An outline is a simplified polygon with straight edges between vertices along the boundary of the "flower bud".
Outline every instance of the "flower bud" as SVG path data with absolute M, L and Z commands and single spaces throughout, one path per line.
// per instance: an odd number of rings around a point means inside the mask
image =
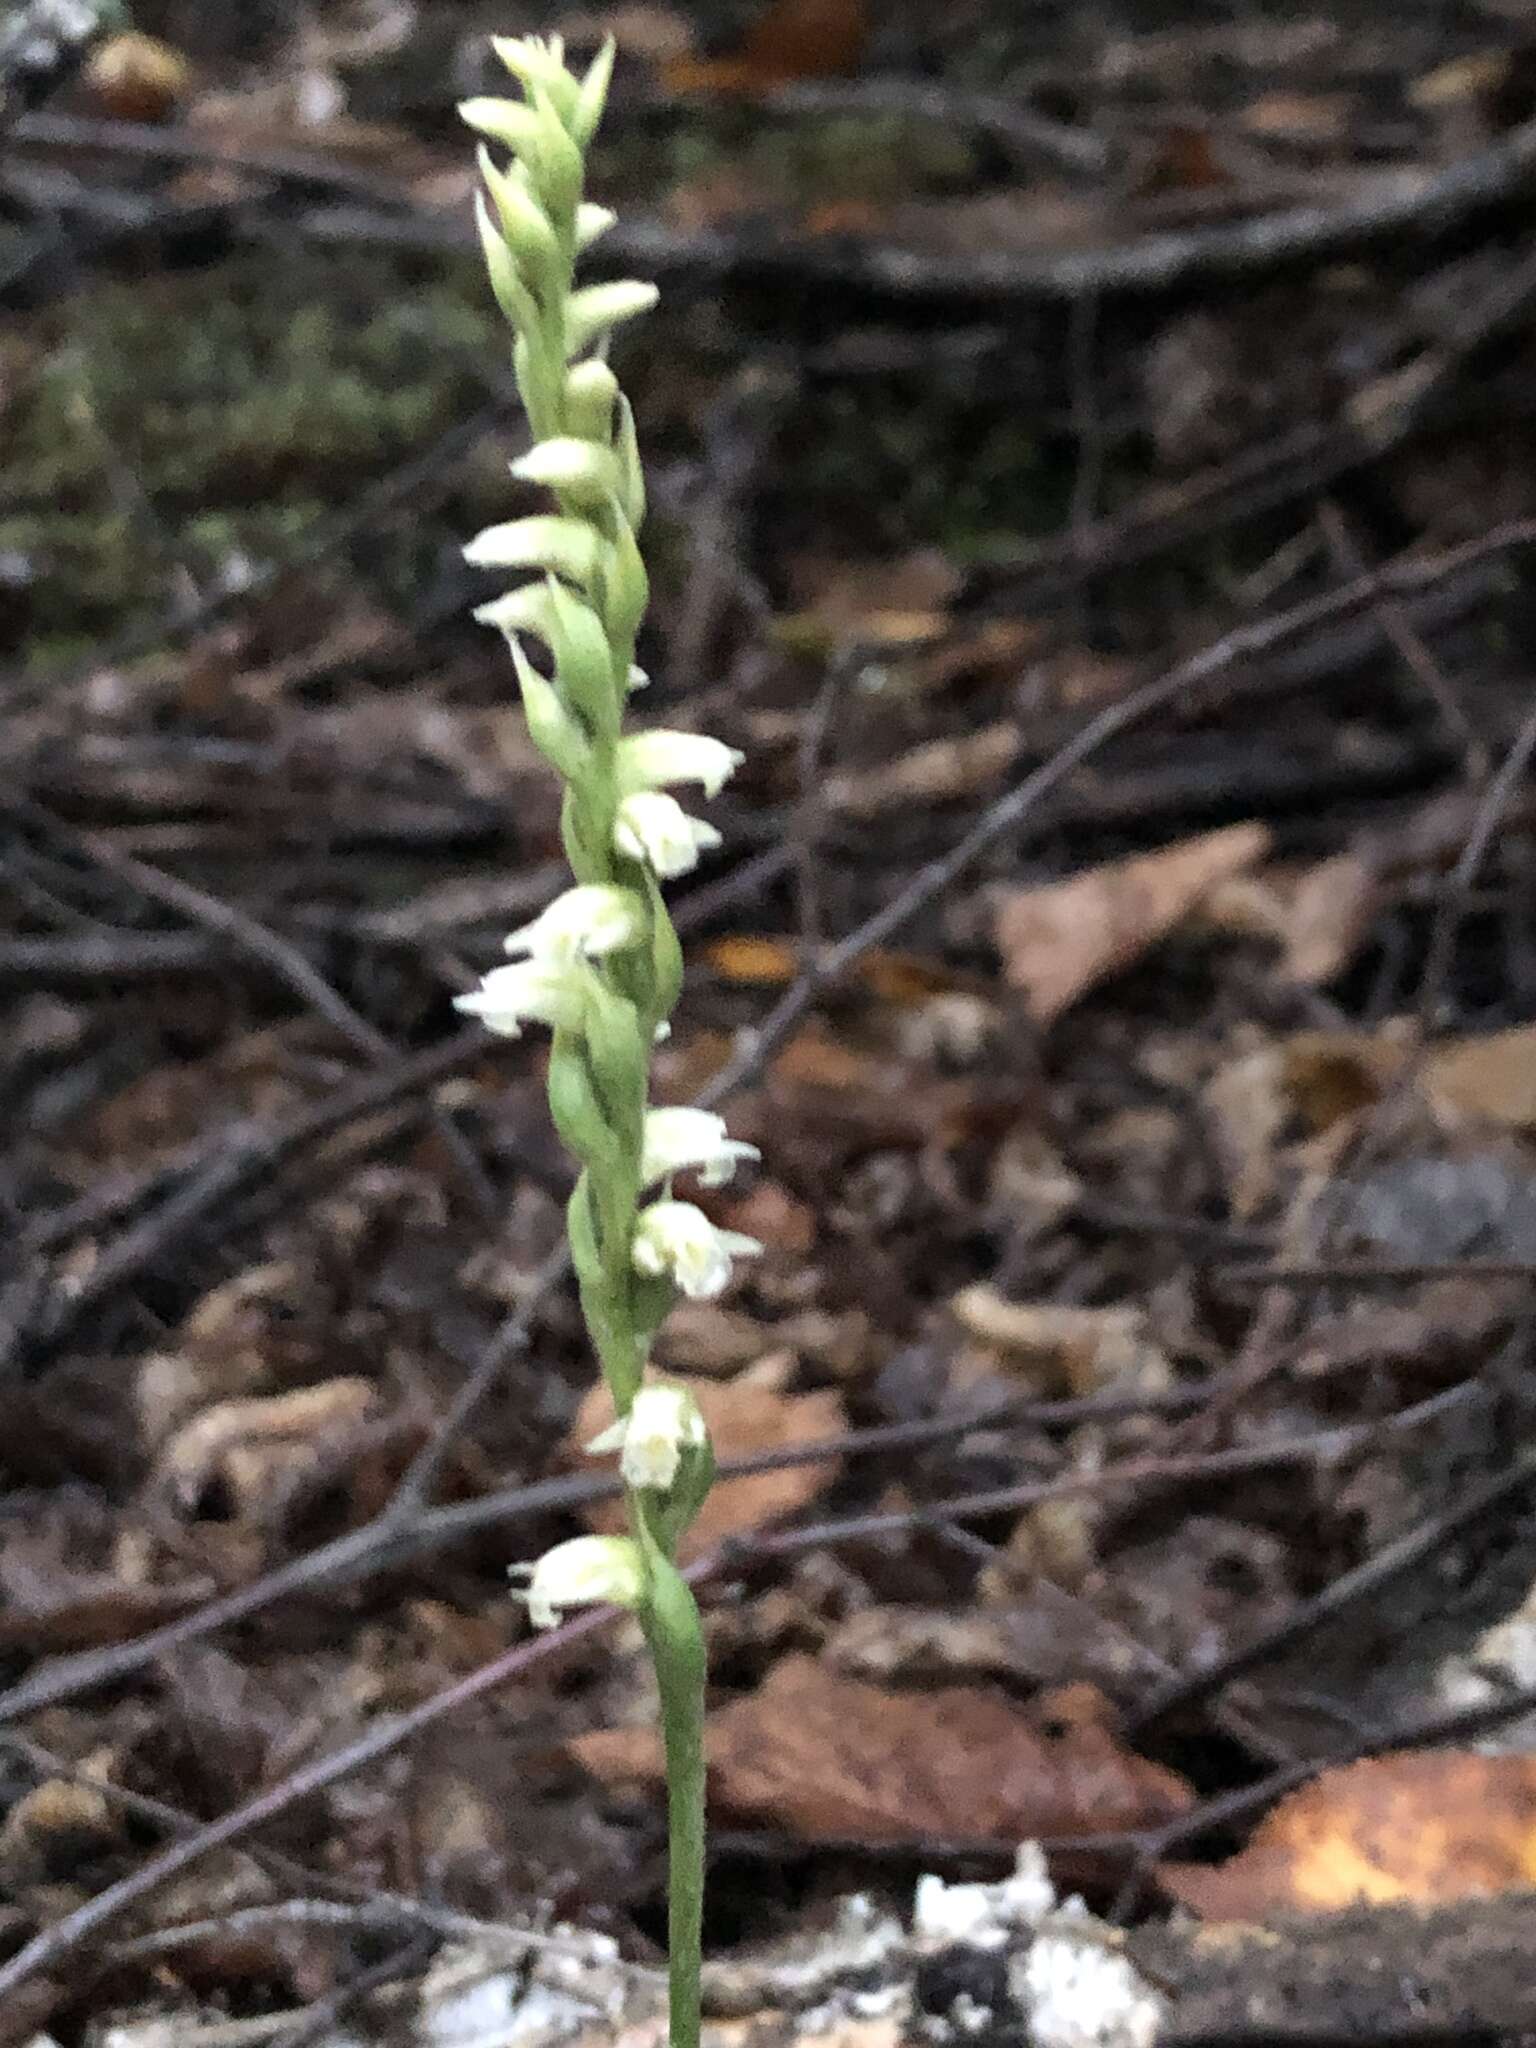
M 593 528 L 581 520 L 546 513 L 486 528 L 462 548 L 465 560 L 478 567 L 539 568 L 584 585 L 595 579 L 599 560 L 599 540 Z
M 542 277 L 560 258 L 559 242 L 551 222 L 521 176 L 500 171 L 482 144 L 478 152 L 480 174 L 495 206 L 506 245 L 519 260 Z
M 615 62 L 617 46 L 611 35 L 601 47 L 581 80 L 576 102 L 571 118 L 571 134 L 583 150 L 590 142 L 601 120 L 605 108 Z
M 724 1120 L 714 1113 L 686 1107 L 666 1107 L 648 1110 L 644 1121 L 642 1147 L 641 1180 L 646 1187 L 689 1168 L 697 1171 L 704 1186 L 719 1186 L 730 1180 L 738 1160 L 756 1160 L 760 1155 L 757 1147 L 729 1138 Z
M 582 505 L 603 504 L 619 494 L 621 481 L 620 467 L 613 453 L 590 439 L 557 437 L 539 443 L 511 465 L 511 472 L 516 479 L 566 493 Z
M 590 884 L 571 887 L 558 896 L 536 919 L 510 934 L 503 944 L 508 954 L 527 954 L 559 965 L 602 956 L 634 945 L 645 933 L 644 907 L 633 892 L 608 885 Z
M 623 799 L 615 816 L 614 845 L 621 856 L 648 864 L 661 879 L 673 879 L 693 870 L 701 853 L 721 845 L 721 835 L 713 826 L 687 815 L 672 797 L 653 791 L 640 791 Z
M 626 1485 L 664 1491 L 672 1487 L 685 1454 L 706 1448 L 709 1440 L 704 1418 L 693 1395 L 685 1389 L 668 1383 L 642 1385 L 635 1395 L 628 1413 L 585 1446 L 591 1454 L 620 1451 L 620 1473 Z
M 588 1535 L 563 1542 L 544 1554 L 534 1565 L 512 1566 L 510 1576 L 529 1581 L 523 1594 L 532 1624 L 540 1629 L 555 1626 L 570 1608 L 598 1604 L 613 1604 L 635 1612 L 645 1603 L 646 1581 L 639 1548 L 628 1538 Z
M 503 236 L 492 221 L 482 192 L 477 191 L 474 199 L 476 223 L 488 276 L 501 311 L 509 324 L 520 337 L 532 331 L 538 322 L 538 308 L 518 270 L 517 264 Z
M 533 109 L 522 102 L 490 97 L 474 97 L 458 103 L 460 119 L 477 132 L 488 136 L 521 155 L 536 147 L 539 134 L 539 120 Z
M 566 69 L 563 38 L 556 36 L 546 39 L 538 36 L 506 37 L 491 36 L 492 47 L 500 61 L 529 93 L 537 86 L 547 94 L 565 124 L 569 127 L 579 98 L 580 82 Z
M 714 798 L 744 758 L 742 753 L 709 736 L 654 728 L 636 733 L 618 742 L 616 765 L 619 787 L 624 794 L 661 788 L 669 784 L 693 782 L 700 784 L 707 798 Z
M 616 224 L 617 216 L 612 210 L 598 204 L 583 201 L 578 208 L 576 226 L 578 251 L 584 251 Z
M 659 295 L 655 285 L 637 280 L 618 280 L 585 287 L 572 293 L 566 308 L 566 347 L 568 358 L 580 355 L 601 335 L 617 325 L 649 312 L 657 302 Z
M 639 1215 L 631 1258 L 637 1270 L 649 1276 L 667 1277 L 690 1299 L 712 1299 L 723 1293 L 732 1275 L 732 1258 L 760 1256 L 764 1248 L 760 1241 L 741 1233 L 718 1229 L 694 1204 L 668 1199 L 651 1204 Z

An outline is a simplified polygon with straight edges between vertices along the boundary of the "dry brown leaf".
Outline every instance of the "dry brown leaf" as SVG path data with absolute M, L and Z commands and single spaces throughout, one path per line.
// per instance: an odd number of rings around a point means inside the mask
M 664 68 L 665 82 L 675 91 L 752 92 L 801 79 L 831 76 L 854 68 L 862 50 L 868 25 L 866 0 L 772 0 L 751 28 L 737 56 L 716 60 L 675 59 Z
M 349 1375 L 275 1396 L 228 1400 L 207 1409 L 179 1428 L 165 1445 L 157 1464 L 156 1477 L 185 1511 L 194 1511 L 211 1486 L 221 1485 L 236 1521 L 258 1520 L 274 1492 L 319 1469 L 376 1412 L 380 1399 L 378 1388 L 362 1378 Z
M 1015 720 L 1002 720 L 964 735 L 927 742 L 876 768 L 827 777 L 823 789 L 824 801 L 834 810 L 860 820 L 871 820 L 895 809 L 974 796 L 997 784 L 1017 756 L 1021 731 Z
M 778 986 L 792 981 L 798 971 L 798 953 L 794 944 L 782 938 L 759 934 L 728 934 L 710 941 L 703 949 L 703 956 L 713 971 L 727 981 L 742 986 Z
M 1420 1091 L 1441 1114 L 1515 1130 L 1536 1129 L 1536 1026 L 1523 1025 L 1497 1032 L 1443 1041 L 1427 1049 L 1417 1075 Z M 1374 1035 L 1349 1031 L 1308 1032 L 1295 1035 L 1284 1048 L 1285 1083 L 1293 1104 L 1311 1129 L 1320 1132 L 1375 1102 L 1408 1069 L 1414 1053 L 1407 1035 L 1388 1030 Z
M 802 1257 L 813 1249 L 817 1234 L 816 1213 L 777 1182 L 761 1177 L 747 1194 L 714 1198 L 710 1211 L 719 1227 L 741 1232 L 760 1241 L 768 1249 Z
M 1167 1865 L 1159 1872 L 1163 1885 L 1181 1903 L 1208 1919 L 1250 1921 L 1283 1911 L 1337 1911 L 1361 1902 L 1437 1904 L 1536 1885 L 1536 1756 L 1493 1757 L 1448 1750 L 1390 1755 L 1331 1770 L 1286 1799 L 1265 1819 L 1244 1851 L 1219 1866 Z
M 942 550 L 918 549 L 896 559 L 850 562 L 803 556 L 791 562 L 789 572 L 794 595 L 803 608 L 777 619 L 774 632 L 780 640 L 812 651 L 854 642 L 891 649 L 910 646 L 936 638 L 948 625 L 949 609 L 961 587 L 962 577 Z
M 1424 111 L 1441 111 L 1466 105 L 1495 92 L 1505 81 L 1511 68 L 1512 54 L 1509 50 L 1482 50 L 1450 59 L 1417 78 L 1408 88 L 1407 97 L 1410 104 Z
M 792 1395 L 782 1389 L 794 1365 L 793 1353 L 777 1353 L 759 1361 L 749 1372 L 727 1382 L 676 1375 L 674 1379 L 694 1393 L 710 1431 L 717 1459 L 754 1455 L 833 1436 L 847 1428 L 841 1397 L 832 1389 Z M 717 1482 L 679 1548 L 685 1560 L 697 1556 L 729 1536 L 788 1515 L 808 1505 L 838 1475 L 842 1461 L 834 1457 L 822 1462 L 751 1474 Z M 613 1420 L 612 1400 L 605 1387 L 592 1387 L 579 1409 L 566 1450 L 573 1458 Z M 597 1502 L 584 1512 L 591 1527 L 603 1533 L 620 1533 L 626 1524 L 622 1502 Z
M 1268 850 L 1271 834 L 1261 823 L 1243 823 L 1146 855 L 1093 868 L 1064 882 L 1004 894 L 996 907 L 996 941 L 1009 983 L 1024 992 L 1027 1009 L 1038 1024 L 1050 1024 L 1098 982 L 1132 964 L 1185 917 L 1220 881 L 1255 864 Z
M 643 0 L 630 0 L 625 4 L 575 11 L 561 16 L 550 31 L 582 47 L 612 39 L 621 55 L 643 62 L 660 65 L 686 56 L 693 48 L 694 28 L 684 15 L 670 7 L 647 3 Z
M 964 975 L 936 959 L 896 950 L 876 949 L 862 958 L 853 972 L 866 990 L 878 999 L 902 1006 L 924 1005 L 941 996 L 985 994 L 986 985 L 977 977 Z M 800 953 L 795 943 L 769 935 L 728 934 L 710 942 L 702 953 L 714 971 L 728 981 L 745 986 L 779 986 L 791 982 L 800 970 Z M 774 1063 L 779 1071 L 799 1060 L 839 1064 L 846 1075 L 867 1081 L 876 1074 L 879 1063 L 814 1028 L 792 1037 Z
M 165 42 L 140 32 L 125 32 L 105 38 L 92 49 L 80 74 L 83 91 L 94 110 L 117 120 L 145 123 L 168 122 L 191 85 L 191 65 L 182 53 Z
M 765 1325 L 741 1311 L 723 1307 L 719 1302 L 682 1302 L 674 1309 L 658 1338 L 658 1356 L 668 1375 L 691 1372 L 724 1379 L 763 1358 L 770 1350 L 787 1348 L 816 1366 L 819 1372 L 845 1382 L 862 1376 L 883 1360 L 884 1352 L 868 1315 L 858 1308 L 835 1313 L 812 1308 Z
M 1385 1033 L 1376 1034 L 1343 1030 L 1295 1033 L 1283 1046 L 1283 1073 L 1286 1096 L 1310 1132 L 1322 1133 L 1374 1103 L 1404 1070 L 1410 1053 L 1405 1041 Z
M 1220 1065 L 1202 1090 L 1202 1101 L 1210 1115 L 1215 1148 L 1222 1166 L 1231 1214 L 1240 1221 L 1250 1220 L 1270 1201 L 1277 1188 L 1276 1149 L 1291 1112 L 1285 1090 L 1285 1062 L 1279 1047 L 1260 1043 Z
M 1536 1026 L 1520 1026 L 1503 1031 L 1456 1040 L 1433 1048 L 1426 1059 L 1424 1074 L 1425 1091 L 1440 1108 L 1480 1121 L 1520 1130 L 1536 1129 Z
M 1314 144 L 1337 141 L 1358 117 L 1357 103 L 1346 93 L 1296 93 L 1282 90 L 1266 94 L 1248 103 L 1238 115 L 1238 124 L 1251 135 L 1297 144 Z
M 119 1642 L 171 1621 L 209 1598 L 216 1588 L 208 1578 L 183 1576 L 170 1583 L 138 1583 L 115 1572 L 73 1568 L 47 1535 L 13 1536 L 0 1550 L 0 1648 L 23 1648 L 38 1654 L 66 1653 Z
M 1277 971 L 1282 980 L 1308 987 L 1323 987 L 1336 978 L 1349 963 L 1368 932 L 1379 901 L 1379 881 L 1370 867 L 1347 853 L 1320 863 L 1299 877 L 1286 910 L 1283 931 L 1284 950 Z
M 1147 1334 L 1145 1310 L 1134 1306 L 1087 1307 L 1068 1304 L 1009 1301 L 987 1283 L 976 1283 L 962 1290 L 952 1301 L 953 1312 L 967 1334 L 996 1353 L 1005 1369 L 1024 1378 L 1043 1393 L 1087 1396 L 1112 1383 L 1153 1392 L 1172 1383 L 1169 1361 Z
M 102 1749 L 84 1763 L 84 1779 L 46 1779 L 17 1798 L 0 1829 L 0 1871 L 9 1885 L 31 1884 L 46 1878 L 66 1876 L 81 1862 L 116 1841 L 121 1835 L 121 1814 L 99 1787 L 109 1776 L 114 1752 Z
M 1124 1750 L 1111 1730 L 1108 1704 L 1089 1686 L 1073 1686 L 1047 1697 L 1029 1714 L 990 1689 L 959 1687 L 908 1693 L 889 1691 L 838 1676 L 810 1657 L 792 1655 L 775 1665 L 758 1691 L 710 1716 L 706 1731 L 712 1798 L 720 1810 L 777 1824 L 804 1838 L 894 1843 L 914 1840 L 1003 1841 L 1150 1826 L 1188 1810 L 1192 1795 L 1179 1777 Z M 654 1780 L 659 1773 L 658 1743 L 650 1729 L 619 1729 L 577 1737 L 569 1747 L 579 1762 L 607 1781 Z

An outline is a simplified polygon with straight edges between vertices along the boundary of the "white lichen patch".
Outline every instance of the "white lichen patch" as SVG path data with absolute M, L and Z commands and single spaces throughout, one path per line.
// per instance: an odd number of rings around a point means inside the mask
M 1010 1986 L 1027 2021 L 1034 2048 L 1152 2048 L 1164 2022 L 1165 2002 L 1140 1976 L 1108 1931 L 1085 1917 L 1079 1924 L 1065 1918 L 1040 1933 L 1010 1968 Z
M 913 1941 L 920 1948 L 936 1948 L 959 1942 L 981 1948 L 1001 1947 L 1022 1930 L 1034 1927 L 1056 1907 L 1056 1895 L 1048 1875 L 1044 1855 L 1037 1843 L 1029 1842 L 1020 1845 L 1013 1873 L 1000 1883 L 947 1884 L 940 1876 L 926 1874 L 917 1881 L 913 1915 Z

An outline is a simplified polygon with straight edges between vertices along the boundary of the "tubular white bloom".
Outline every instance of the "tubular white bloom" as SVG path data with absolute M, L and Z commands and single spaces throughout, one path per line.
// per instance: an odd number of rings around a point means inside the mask
M 579 205 L 577 213 L 577 245 L 579 250 L 585 250 L 616 224 L 617 215 L 608 208 L 589 202 L 584 202 Z
M 503 945 L 507 953 L 532 955 L 535 960 L 559 966 L 600 956 L 634 945 L 644 934 L 645 923 L 642 903 L 632 892 L 607 884 L 576 885 L 562 893 L 533 921 L 509 934 Z
M 641 1181 L 648 1186 L 685 1169 L 696 1169 L 705 1186 L 720 1186 L 730 1180 L 738 1161 L 757 1159 L 760 1155 L 757 1147 L 729 1138 L 724 1120 L 716 1114 L 687 1107 L 665 1107 L 647 1111 L 643 1127 Z
M 745 757 L 741 752 L 710 736 L 662 729 L 643 730 L 618 741 L 616 764 L 620 790 L 626 793 L 662 788 L 669 784 L 695 782 L 701 785 L 706 796 L 713 799 Z
M 538 269 L 559 261 L 559 245 L 555 228 L 521 176 L 500 171 L 483 143 L 477 153 L 478 167 L 487 192 L 494 203 L 502 237 L 513 254 L 523 262 Z
M 589 1453 L 620 1452 L 620 1473 L 627 1486 L 666 1490 L 673 1485 L 684 1450 L 704 1448 L 708 1440 L 706 1425 L 694 1396 L 683 1388 L 662 1383 L 643 1386 L 635 1395 L 629 1413 L 587 1444 Z
M 585 1013 L 584 969 L 574 964 L 538 957 L 493 969 L 487 973 L 478 989 L 455 998 L 455 1008 L 480 1018 L 487 1028 L 497 1034 L 516 1038 L 525 1022 L 540 1022 L 553 1028 L 580 1029 Z
M 669 1277 L 689 1299 L 713 1299 L 722 1293 L 731 1278 L 733 1258 L 758 1256 L 765 1249 L 760 1241 L 741 1233 L 718 1229 L 696 1205 L 678 1200 L 662 1200 L 648 1206 L 639 1217 L 632 1249 L 633 1264 L 644 1274 Z
M 529 1581 L 523 1594 L 532 1624 L 540 1629 L 555 1626 L 569 1608 L 608 1602 L 635 1611 L 643 1602 L 645 1585 L 642 1563 L 636 1546 L 627 1538 L 587 1535 L 558 1544 L 533 1565 L 512 1566 L 510 1576 Z
M 521 152 L 536 148 L 543 131 L 543 123 L 531 107 L 519 101 L 483 96 L 461 101 L 458 105 L 459 117 L 472 129 L 502 143 L 514 151 Z
M 653 310 L 660 294 L 653 283 L 637 280 L 618 280 L 585 287 L 572 293 L 566 305 L 566 351 L 571 358 L 579 354 L 609 328 Z
M 721 845 L 721 835 L 713 826 L 689 816 L 671 796 L 644 789 L 624 798 L 615 816 L 614 843 L 618 852 L 630 859 L 646 862 L 661 879 L 674 879 L 694 869 L 701 853 Z
M 617 495 L 621 476 L 613 453 L 590 440 L 571 437 L 556 437 L 539 443 L 511 465 L 512 475 L 519 480 L 565 492 L 584 501 L 604 502 Z
M 589 582 L 596 573 L 600 545 L 594 528 L 583 520 L 551 514 L 542 514 L 486 528 L 461 549 L 465 560 L 476 567 L 540 568 L 567 576 L 579 583 Z

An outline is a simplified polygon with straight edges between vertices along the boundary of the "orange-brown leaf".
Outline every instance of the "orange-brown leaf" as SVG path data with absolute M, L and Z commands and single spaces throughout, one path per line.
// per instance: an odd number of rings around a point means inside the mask
M 861 55 L 868 28 L 867 0 L 771 0 L 734 57 L 714 61 L 680 57 L 664 66 L 664 81 L 675 91 L 751 92 L 798 80 L 836 75 L 854 69 Z
M 1270 834 L 1262 824 L 1245 822 L 1149 854 L 1100 866 L 1063 882 L 1009 893 L 998 905 L 995 936 L 1009 983 L 1023 992 L 1029 1012 L 1040 1025 L 1052 1022 L 1098 982 L 1132 964 L 1177 924 L 1221 881 L 1258 862 L 1269 848 Z
M 1166 1865 L 1160 1873 L 1163 1884 L 1180 1902 L 1208 1919 L 1252 1921 L 1278 1911 L 1335 1911 L 1363 1902 L 1434 1905 L 1536 1885 L 1536 1756 L 1437 1751 L 1390 1755 L 1329 1771 L 1276 1806 L 1241 1853 L 1218 1866 Z
M 1175 1774 L 1126 1752 L 1108 1726 L 1108 1709 L 1091 1687 L 1069 1687 L 1047 1711 L 1033 1716 L 989 1688 L 951 1687 L 929 1692 L 895 1692 L 838 1676 L 812 1658 L 796 1655 L 775 1664 L 759 1691 L 710 1716 L 706 1736 L 713 1800 L 720 1811 L 771 1821 L 805 1838 L 891 1843 L 928 1839 L 1000 1841 L 1147 1826 L 1188 1810 L 1192 1795 Z M 650 1732 L 622 1729 L 577 1738 L 570 1748 L 580 1762 L 606 1780 L 655 1779 L 660 1759 Z

